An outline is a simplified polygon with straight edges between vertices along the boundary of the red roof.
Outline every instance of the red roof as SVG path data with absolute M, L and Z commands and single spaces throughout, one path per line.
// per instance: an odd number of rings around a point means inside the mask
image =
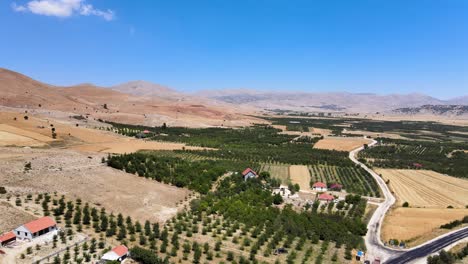
M 329 187 L 332 189 L 339 189 L 343 188 L 343 185 L 335 183 L 336 184 L 333 184 Z
M 322 193 L 324 194 L 320 194 L 318 197 L 319 200 L 325 200 L 330 201 L 335 199 L 334 196 L 331 195 L 326 193 Z
M 256 175 L 258 174 L 250 168 L 245 169 L 242 173 L 243 177 L 244 176 L 248 174 L 250 172 L 254 173 Z
M 34 233 L 39 231 L 56 225 L 56 222 L 51 218 L 46 216 L 25 224 L 24 225 L 30 232 Z
M 148 130 L 144 130 L 143 133 L 146 134 L 150 133 L 150 131 Z
M 113 253 L 114 252 L 120 257 L 128 253 L 128 249 L 127 247 L 123 245 L 120 245 L 112 249 Z
M 317 182 L 313 184 L 313 188 L 325 188 L 327 187 L 325 183 L 321 182 Z
M 10 232 L 4 233 L 4 234 L 0 236 L 0 242 L 2 242 L 10 240 L 17 237 L 15 235 L 11 230 Z

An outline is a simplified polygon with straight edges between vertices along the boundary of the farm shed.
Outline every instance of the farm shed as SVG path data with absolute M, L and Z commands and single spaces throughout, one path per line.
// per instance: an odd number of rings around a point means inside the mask
M 123 245 L 119 245 L 103 255 L 101 259 L 102 260 L 106 262 L 109 261 L 117 261 L 121 262 L 122 261 L 128 257 L 128 252 L 129 252 L 127 247 Z
M 318 196 L 318 200 L 323 201 L 330 202 L 334 200 L 335 199 L 334 196 L 333 196 L 329 194 L 323 193 L 324 194 L 321 194 Z
M 256 172 L 250 168 L 245 169 L 242 173 L 242 175 L 244 179 L 245 180 L 253 178 L 257 178 L 258 176 Z
M 332 183 L 329 187 L 330 190 L 337 191 L 341 191 L 341 190 L 343 187 L 343 185 L 335 183 L 333 185 Z
M 322 192 L 327 191 L 327 185 L 325 183 L 321 182 L 317 182 L 313 184 L 313 190 L 317 191 L 321 191 Z
M 0 236 L 0 246 L 3 246 L 7 244 L 16 240 L 16 238 L 15 234 L 11 231 Z
M 29 239 L 31 240 L 35 238 L 53 231 L 57 230 L 56 222 L 51 218 L 46 216 L 30 222 L 23 225 L 15 229 L 14 232 L 17 238 L 22 240 Z

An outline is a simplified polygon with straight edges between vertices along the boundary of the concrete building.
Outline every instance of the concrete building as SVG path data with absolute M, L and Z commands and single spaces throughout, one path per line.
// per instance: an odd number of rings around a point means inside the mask
M 24 240 L 28 239 L 31 240 L 35 238 L 53 231 L 57 230 L 57 226 L 55 221 L 51 218 L 46 216 L 30 222 L 23 225 L 13 230 L 17 240 Z
M 101 262 L 106 263 L 104 262 L 111 261 L 118 261 L 120 262 L 127 258 L 129 252 L 127 247 L 123 245 L 121 245 L 114 248 L 110 251 L 104 254 L 101 259 Z

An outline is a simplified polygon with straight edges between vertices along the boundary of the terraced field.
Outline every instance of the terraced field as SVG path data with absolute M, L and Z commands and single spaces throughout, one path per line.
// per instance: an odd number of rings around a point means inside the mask
M 366 172 L 363 169 L 354 167 L 343 167 L 323 165 L 308 165 L 311 177 L 311 183 L 319 181 L 327 183 L 337 183 L 342 184 L 347 192 L 367 196 L 380 197 L 380 192 L 378 187 L 374 179 Z

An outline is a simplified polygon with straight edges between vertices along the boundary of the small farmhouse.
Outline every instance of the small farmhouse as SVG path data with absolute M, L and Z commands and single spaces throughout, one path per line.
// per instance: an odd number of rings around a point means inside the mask
M 242 173 L 244 180 L 245 180 L 253 178 L 257 178 L 258 176 L 256 172 L 250 168 L 246 168 L 248 169 L 245 169 Z
M 4 246 L 14 241 L 16 241 L 16 237 L 14 233 L 11 231 L 1 235 L 0 238 L 0 246 Z
M 121 245 L 114 248 L 110 251 L 104 254 L 101 259 L 104 263 L 108 261 L 118 261 L 120 262 L 127 258 L 129 252 L 127 247 L 123 245 Z
M 318 200 L 321 201 L 331 202 L 332 201 L 335 199 L 334 196 L 331 195 L 326 193 L 322 193 L 324 194 L 320 194 L 318 197 Z
M 29 239 L 31 240 L 35 238 L 53 231 L 57 230 L 56 222 L 51 218 L 46 216 L 30 222 L 23 225 L 19 227 L 14 230 L 14 234 L 16 235 L 16 238 L 22 240 Z
M 327 191 L 327 185 L 325 183 L 321 182 L 317 182 L 313 184 L 313 190 L 316 191 L 324 192 Z

